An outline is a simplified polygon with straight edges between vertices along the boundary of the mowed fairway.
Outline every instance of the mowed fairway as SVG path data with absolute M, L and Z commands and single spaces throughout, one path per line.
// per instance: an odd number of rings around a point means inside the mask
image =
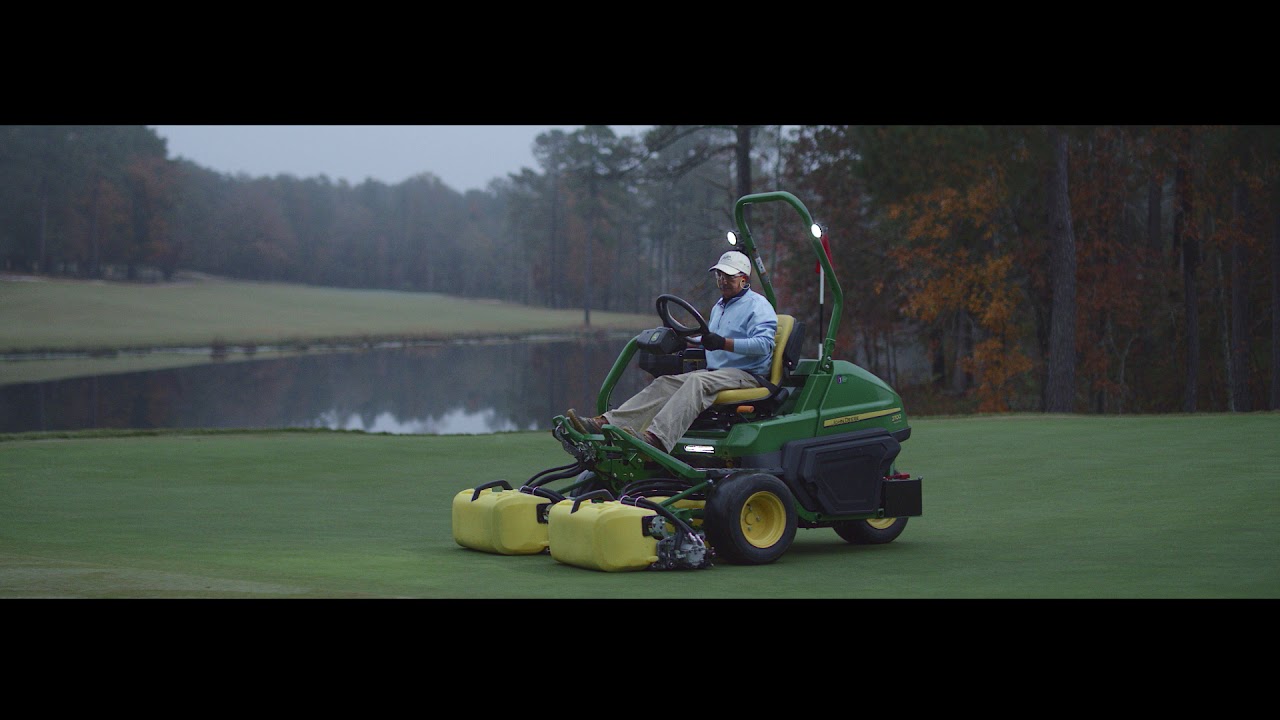
M 424 293 L 326 288 L 276 283 L 206 280 L 153 285 L 45 279 L 0 282 L 0 352 L 60 351 L 224 345 L 267 345 L 389 339 L 451 338 L 464 336 L 538 333 L 583 329 L 583 310 L 557 310 Z M 656 317 L 592 311 L 590 324 L 594 330 L 622 329 L 637 331 L 656 324 Z
M 1231 599 L 1280 597 L 1280 413 L 1140 417 L 1012 416 L 913 420 L 914 434 L 905 445 L 899 468 L 924 477 L 924 513 L 891 545 L 848 546 L 830 530 L 800 530 L 793 548 L 772 566 L 718 565 L 705 571 L 604 573 L 561 565 L 549 556 L 504 557 L 462 549 L 451 538 L 451 502 L 457 492 L 495 478 L 519 485 L 538 471 L 570 461 L 558 444 L 545 432 L 472 436 L 394 436 L 333 432 L 291 432 L 8 439 L 0 444 L 0 598 L 231 598 L 918 599 Z

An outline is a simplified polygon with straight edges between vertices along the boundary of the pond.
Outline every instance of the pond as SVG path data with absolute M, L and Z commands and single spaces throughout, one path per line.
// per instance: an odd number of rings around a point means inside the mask
M 549 430 L 551 419 L 571 407 L 594 412 L 599 388 L 630 336 L 610 336 L 603 339 L 536 339 L 457 343 L 281 357 L 0 386 L 0 432 L 58 431 L 100 428 L 136 429 L 321 428 L 400 434 L 479 434 L 523 430 Z M 650 380 L 633 357 L 611 397 L 615 406 L 637 392 Z

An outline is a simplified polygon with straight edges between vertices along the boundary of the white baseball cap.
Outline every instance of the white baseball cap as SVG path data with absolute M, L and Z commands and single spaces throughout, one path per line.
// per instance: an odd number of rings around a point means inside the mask
M 739 274 L 743 274 L 749 277 L 751 272 L 751 266 L 748 258 L 744 253 L 737 251 L 727 251 L 720 258 L 717 264 L 708 269 L 712 271 L 718 270 L 730 276 L 735 276 Z

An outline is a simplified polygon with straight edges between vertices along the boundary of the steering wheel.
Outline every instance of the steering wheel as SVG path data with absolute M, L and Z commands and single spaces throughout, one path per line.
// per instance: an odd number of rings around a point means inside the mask
M 673 330 L 681 339 L 696 335 L 704 335 L 711 332 L 706 321 L 696 309 L 686 301 L 673 295 L 663 294 L 658 296 L 656 303 L 657 311 L 665 326 Z M 687 326 L 674 319 L 671 315 L 668 305 L 671 301 L 678 304 L 692 315 L 699 324 L 695 327 Z

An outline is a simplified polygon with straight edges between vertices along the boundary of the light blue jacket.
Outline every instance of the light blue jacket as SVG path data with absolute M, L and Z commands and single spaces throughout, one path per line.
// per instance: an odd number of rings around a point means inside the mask
M 706 350 L 707 369 L 736 368 L 768 377 L 771 366 L 777 328 L 777 314 L 766 297 L 752 290 L 746 289 L 726 303 L 723 297 L 718 299 L 712 310 L 708 325 L 711 331 L 724 337 L 734 339 L 734 352 Z

